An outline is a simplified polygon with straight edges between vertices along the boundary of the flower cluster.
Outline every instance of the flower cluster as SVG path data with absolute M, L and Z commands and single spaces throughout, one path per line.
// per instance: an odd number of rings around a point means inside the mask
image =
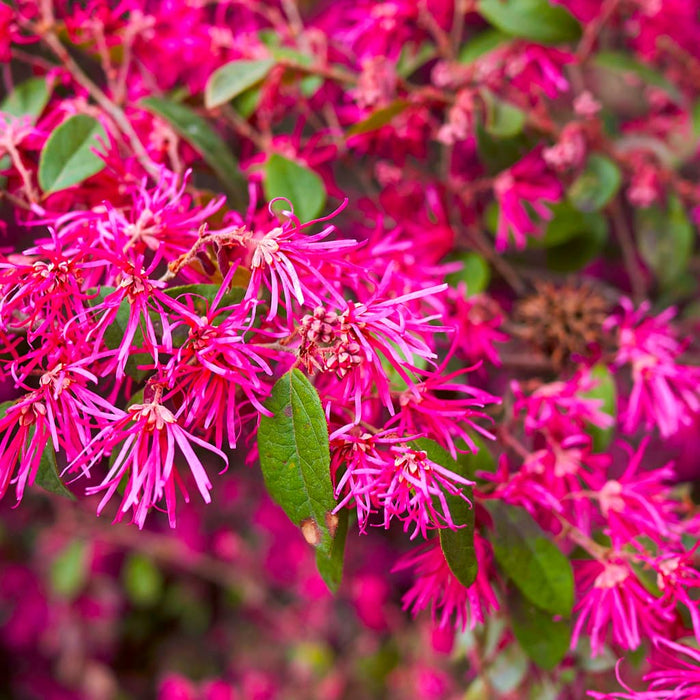
M 0 692 L 19 697 L 110 697 L 155 693 L 117 675 L 135 639 L 82 653 L 85 675 L 60 655 L 45 628 L 90 647 L 98 631 L 82 629 L 77 600 L 116 626 L 125 590 L 139 607 L 139 583 L 161 581 L 148 552 L 170 576 L 180 569 L 226 591 L 208 612 L 240 595 L 241 620 L 255 619 L 286 639 L 303 618 L 332 651 L 347 643 L 328 621 L 340 613 L 322 587 L 339 588 L 376 651 L 376 673 L 338 662 L 313 681 L 295 678 L 297 696 L 463 697 L 494 697 L 697 698 L 699 693 L 700 585 L 696 436 L 700 418 L 695 238 L 700 206 L 697 103 L 700 99 L 700 20 L 692 2 L 571 0 L 196 1 L 21 0 L 0 6 L 0 497 L 19 536 L 16 552 L 0 538 L 2 557 L 23 557 L 36 532 L 52 563 L 11 564 L 0 573 L 0 645 L 21 657 L 25 650 L 13 610 L 25 607 L 37 659 L 37 678 L 0 669 Z M 221 673 L 164 669 L 160 697 L 274 698 L 285 682 L 223 663 Z M 430 630 L 433 652 L 467 656 L 468 674 L 419 655 L 406 668 L 391 658 L 428 645 L 406 630 Z M 143 553 L 134 573 L 101 560 L 133 546 Z M 114 606 L 89 600 L 88 581 L 113 592 Z M 291 614 L 279 608 L 285 586 L 307 606 Z M 632 654 L 645 658 L 637 678 L 627 679 Z M 308 649 L 291 665 L 324 665 Z M 595 672 L 617 656 L 617 671 Z M 48 575 L 57 605 L 43 594 Z M 171 615 L 164 602 L 154 621 Z

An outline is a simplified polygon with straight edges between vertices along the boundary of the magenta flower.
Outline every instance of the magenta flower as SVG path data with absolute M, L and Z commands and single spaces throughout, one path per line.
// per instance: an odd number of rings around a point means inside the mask
M 399 407 L 395 416 L 387 423 L 387 427 L 395 425 L 398 431 L 403 434 L 421 434 L 430 435 L 449 450 L 454 459 L 458 455 L 454 439 L 461 439 L 473 453 L 478 449 L 470 436 L 467 428 L 481 434 L 488 439 L 494 439 L 493 435 L 476 421 L 487 421 L 491 420 L 480 409 L 487 405 L 500 404 L 500 399 L 482 390 L 467 385 L 458 380 L 475 368 L 468 368 L 445 374 L 446 368 L 452 354 L 450 351 L 437 369 L 399 395 Z
M 622 299 L 622 313 L 611 317 L 606 322 L 606 329 L 616 330 L 619 347 L 615 361 L 617 365 L 629 365 L 632 372 L 632 387 L 621 418 L 622 428 L 630 434 L 643 426 L 648 430 L 657 426 L 662 437 L 666 438 L 678 432 L 681 427 L 690 424 L 693 416 L 700 412 L 700 368 L 677 363 L 676 359 L 684 350 L 686 344 L 678 340 L 670 322 L 675 314 L 675 308 L 670 308 L 657 316 L 649 315 L 650 304 L 646 301 L 635 310 L 630 299 Z
M 380 465 L 384 484 L 378 489 L 377 498 L 384 515 L 384 525 L 387 529 L 392 518 L 396 517 L 404 522 L 404 532 L 413 523 L 415 527 L 410 539 L 415 538 L 419 532 L 423 538 L 427 538 L 427 529 L 437 527 L 457 528 L 453 520 L 445 496 L 445 492 L 457 496 L 472 505 L 460 486 L 471 486 L 475 483 L 430 460 L 426 453 L 405 443 L 400 443 L 391 446 L 388 454 L 384 455 Z
M 538 232 L 538 227 L 533 221 L 525 203 L 542 219 L 548 220 L 553 216 L 544 203 L 554 204 L 561 199 L 563 192 L 561 184 L 555 175 L 551 173 L 542 157 L 541 149 L 536 149 L 507 170 L 498 175 L 494 182 L 494 194 L 500 208 L 496 239 L 496 249 L 503 252 L 509 245 L 509 238 L 511 234 L 517 249 L 524 249 L 527 244 L 527 236 Z
M 284 223 L 263 232 L 249 230 L 244 226 L 216 232 L 216 235 L 241 246 L 245 252 L 244 263 L 252 270 L 245 299 L 256 299 L 264 288 L 270 295 L 270 307 L 266 320 L 270 320 L 276 316 L 280 305 L 285 309 L 288 317 L 292 317 L 292 302 L 313 307 L 323 303 L 320 293 L 330 294 L 337 304 L 343 301 L 334 281 L 338 270 L 346 266 L 344 257 L 347 250 L 356 247 L 357 241 L 350 239 L 325 240 L 336 228 L 330 224 L 317 234 L 307 235 L 305 229 L 336 216 L 344 208 L 344 204 L 329 216 L 302 224 L 294 215 L 290 203 L 289 210 L 284 212 L 287 218 Z M 272 206 L 278 199 L 270 203 L 270 214 Z
M 467 296 L 466 283 L 460 283 L 457 289 L 449 289 L 447 293 L 450 304 L 449 314 L 445 319 L 446 325 L 451 325 L 455 328 L 457 352 L 471 363 L 475 363 L 486 360 L 498 367 L 502 364 L 495 344 L 507 342 L 509 337 L 499 329 L 503 321 L 502 313 L 495 302 L 489 297 L 485 295 Z
M 603 517 L 608 521 L 608 531 L 614 544 L 623 543 L 642 533 L 655 540 L 672 538 L 672 528 L 679 519 L 676 512 L 678 505 L 671 497 L 671 485 L 675 481 L 673 469 L 670 464 L 645 472 L 639 473 L 639 468 L 648 441 L 648 437 L 631 456 L 629 463 L 623 474 L 616 479 L 607 480 L 593 495 L 598 500 Z
M 411 540 L 420 532 L 425 539 L 428 529 L 441 528 L 457 528 L 453 520 L 445 497 L 446 493 L 458 496 L 471 505 L 461 487 L 474 485 L 471 481 L 430 460 L 424 451 L 411 446 L 410 438 L 398 437 L 394 431 L 386 430 L 374 435 L 358 434 L 352 423 L 330 434 L 333 448 L 332 469 L 336 482 L 336 497 L 340 498 L 336 511 L 352 503 L 357 508 L 360 531 L 365 530 L 369 514 L 378 511 L 382 513 L 384 527 L 388 529 L 394 516 L 404 523 L 404 531 L 415 525 Z
M 411 609 L 414 616 L 430 606 L 433 620 L 441 628 L 446 627 L 450 622 L 463 631 L 484 622 L 488 614 L 500 610 L 500 605 L 491 585 L 491 556 L 488 544 L 478 533 L 474 533 L 474 545 L 478 569 L 476 580 L 471 586 L 466 587 L 459 582 L 449 568 L 437 539 L 430 540 L 401 558 L 391 571 L 415 570 L 415 583 L 403 597 L 403 610 Z
M 355 405 L 355 422 L 360 420 L 363 401 L 376 394 L 391 414 L 395 413 L 391 383 L 386 362 L 409 387 L 416 383 L 409 373 L 416 373 L 415 359 L 433 360 L 436 355 L 423 337 L 445 329 L 431 323 L 437 316 L 419 317 L 411 309 L 409 303 L 443 291 L 447 285 L 441 285 L 397 296 L 390 296 L 391 271 L 388 272 L 373 295 L 365 303 L 343 302 L 344 310 L 338 313 L 319 306 L 314 313 L 303 318 L 299 332 L 302 338 L 299 355 L 309 368 L 316 368 L 330 378 L 333 396 Z
M 115 520 L 120 521 L 129 509 L 133 509 L 132 521 L 142 528 L 149 510 L 164 499 L 170 525 L 175 528 L 176 486 L 180 489 L 187 502 L 189 499 L 183 481 L 175 466 L 175 448 L 178 447 L 188 465 L 203 500 L 207 503 L 211 502 L 211 484 L 201 462 L 194 452 L 192 444 L 212 452 L 228 464 L 226 456 L 217 448 L 187 432 L 170 410 L 161 404 L 157 392 L 151 402 L 131 405 L 125 413 L 98 432 L 84 450 L 68 467 L 68 471 L 81 470 L 85 476 L 90 476 L 90 470 L 107 455 L 112 455 L 109 471 L 98 486 L 89 487 L 86 492 L 90 494 L 106 491 L 97 509 L 98 516 L 125 478 L 125 490 Z
M 518 382 L 512 382 L 511 387 L 516 400 L 513 405 L 513 415 L 525 412 L 525 431 L 531 435 L 544 429 L 560 438 L 566 436 L 583 434 L 587 426 L 592 425 L 603 429 L 611 427 L 615 420 L 601 410 L 603 403 L 602 399 L 589 398 L 583 395 L 595 387 L 597 383 L 587 372 L 577 374 L 567 381 L 558 381 L 541 385 L 528 395 Z
M 271 360 L 276 359 L 275 353 L 268 348 L 257 346 L 253 339 L 245 335 L 250 329 L 251 321 L 248 302 L 235 307 L 219 307 L 235 270 L 233 266 L 222 284 L 219 292 L 204 315 L 189 309 L 173 321 L 173 331 L 185 327 L 189 330 L 187 338 L 168 365 L 169 382 L 173 389 L 169 396 L 179 395 L 183 400 L 177 416 L 183 415 L 185 427 L 196 426 L 205 431 L 213 431 L 215 446 L 220 449 L 225 434 L 230 448 L 235 448 L 242 423 L 242 405 L 249 404 L 254 408 L 247 420 L 254 420 L 258 413 L 271 414 L 261 403 L 269 394 L 272 385 L 261 378 L 272 375 Z
M 622 681 L 620 674 L 620 662 L 617 667 L 617 677 L 626 692 L 601 693 L 593 691 L 588 692 L 589 696 L 598 700 L 698 700 L 700 696 L 700 650 L 663 638 L 657 638 L 655 642 L 655 650 L 650 659 L 652 670 L 643 676 L 643 680 L 649 683 L 647 691 L 635 691 Z
M 635 650 L 643 639 L 653 639 L 664 636 L 674 619 L 674 612 L 663 605 L 644 588 L 629 565 L 623 560 L 601 562 L 591 560 L 575 562 L 575 576 L 580 599 L 574 610 L 578 616 L 572 633 L 571 648 L 575 648 L 581 633 L 590 635 L 592 657 L 598 656 L 608 638 L 624 649 Z
M 26 486 L 34 482 L 45 447 L 51 439 L 51 429 L 44 405 L 39 394 L 32 392 L 17 403 L 9 407 L 5 415 L 0 420 L 0 499 L 4 496 L 12 480 L 16 485 L 17 501 L 21 500 Z

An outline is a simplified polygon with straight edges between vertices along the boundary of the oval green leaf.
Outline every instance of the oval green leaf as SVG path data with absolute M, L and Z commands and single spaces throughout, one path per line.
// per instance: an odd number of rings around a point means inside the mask
M 264 174 L 264 187 L 265 195 L 269 201 L 281 196 L 292 203 L 295 215 L 303 222 L 311 220 L 319 216 L 326 203 L 326 190 L 322 179 L 313 171 L 307 167 L 277 154 L 272 154 L 266 162 Z
M 607 205 L 616 194 L 619 189 L 622 179 L 621 171 L 617 165 L 610 159 L 594 152 L 589 158 L 584 170 L 570 187 L 567 193 L 568 198 L 575 208 L 582 212 L 588 213 L 598 211 Z
M 157 603 L 161 596 L 164 582 L 162 573 L 151 560 L 140 554 L 133 554 L 128 556 L 122 570 L 122 577 L 125 590 L 131 602 L 138 606 L 149 607 Z
M 328 427 L 318 394 L 307 378 L 296 368 L 281 377 L 274 386 L 266 405 L 273 415 L 267 416 L 261 415 L 257 438 L 260 462 L 266 487 L 270 495 L 283 509 L 292 522 L 300 528 L 306 540 L 328 557 L 333 556 L 332 545 L 339 523 L 339 516 L 331 515 L 336 505 L 330 473 L 330 460 Z
M 498 98 L 490 90 L 482 89 L 481 95 L 486 107 L 486 117 L 485 128 L 488 133 L 497 138 L 505 138 L 512 137 L 521 132 L 525 124 L 526 118 L 525 114 L 522 110 L 507 102 Z
M 236 60 L 222 66 L 212 74 L 206 84 L 204 96 L 205 106 L 209 109 L 225 104 L 245 91 L 263 81 L 276 62 L 272 59 L 262 59 L 260 60 Z
M 482 17 L 495 27 L 508 35 L 528 39 L 537 43 L 556 44 L 578 41 L 582 33 L 580 24 L 564 7 L 552 5 L 546 0 L 479 0 L 477 8 Z
M 461 526 L 456 530 L 445 528 L 439 529 L 439 537 L 442 550 L 450 570 L 462 585 L 469 587 L 474 583 L 478 572 L 478 565 L 476 559 L 474 545 L 474 520 L 473 491 L 471 487 L 462 487 L 462 490 L 469 499 L 469 503 L 458 496 L 447 493 L 444 494 L 450 513 L 455 524 Z M 461 463 L 454 461 L 449 453 L 434 441 L 424 438 L 419 438 L 412 443 L 425 452 L 430 460 L 451 471 L 467 478 L 466 470 Z
M 508 606 L 510 613 L 513 631 L 518 642 L 525 652 L 536 665 L 545 670 L 552 670 L 563 660 L 569 649 L 571 637 L 570 621 L 566 619 L 555 619 L 553 615 L 539 609 L 515 591 L 508 597 Z
M 447 276 L 446 280 L 450 286 L 457 287 L 460 282 L 464 282 L 466 285 L 468 297 L 481 293 L 487 289 L 491 278 L 491 271 L 488 262 L 480 255 L 471 251 L 463 251 L 456 254 L 452 259 L 460 262 L 464 265 L 462 269 Z
M 635 232 L 641 257 L 654 273 L 661 287 L 665 290 L 672 288 L 686 270 L 692 256 L 695 239 L 694 229 L 679 198 L 675 195 L 669 197 L 667 211 L 657 206 L 635 210 Z
M 46 446 L 41 458 L 34 483 L 50 493 L 68 498 L 75 501 L 76 497 L 69 491 L 60 478 L 56 461 L 56 454 L 50 440 Z
M 58 596 L 71 600 L 78 596 L 88 579 L 88 561 L 90 552 L 87 543 L 83 540 L 73 540 L 61 551 L 51 564 L 49 576 L 52 590 Z
M 486 504 L 494 520 L 494 530 L 489 533 L 493 546 L 495 557 L 501 569 L 513 582 L 528 600 L 540 609 L 555 615 L 570 617 L 574 599 L 574 584 L 572 568 L 568 559 L 545 534 L 534 520 L 524 509 L 507 505 L 501 501 L 491 500 Z
M 96 118 L 80 114 L 70 117 L 53 130 L 42 150 L 39 163 L 38 178 L 40 187 L 47 194 L 68 188 L 101 171 L 106 165 L 104 161 L 92 151 L 99 148 L 98 136 L 105 142 L 107 138 L 103 127 Z
M 47 78 L 32 78 L 17 86 L 0 104 L 0 112 L 6 113 L 16 117 L 25 116 L 31 116 L 33 122 L 39 117 L 48 102 L 50 95 Z
M 349 138 L 356 135 L 375 131 L 389 124 L 395 117 L 403 112 L 411 103 L 404 99 L 396 99 L 386 106 L 377 109 L 364 119 L 358 122 L 348 129 L 345 135 Z
M 344 554 L 348 528 L 349 512 L 346 508 L 338 513 L 338 523 L 334 525 L 335 533 L 330 553 L 328 555 L 320 549 L 316 549 L 316 563 L 318 571 L 331 592 L 336 593 L 342 580 L 344 560 Z
M 616 385 L 613 375 L 605 364 L 599 363 L 591 367 L 590 374 L 597 383 L 590 391 L 582 393 L 583 398 L 592 398 L 602 400 L 601 410 L 612 417 L 616 417 Z M 591 435 L 594 452 L 603 452 L 611 442 L 615 428 L 614 426 L 604 429 L 594 425 L 589 425 L 587 429 L 588 434 Z
M 141 106 L 170 123 L 178 134 L 187 141 L 197 150 L 223 183 L 233 205 L 240 208 L 247 206 L 247 184 L 237 161 L 226 144 L 216 133 L 210 124 L 187 106 L 163 98 L 149 97 L 140 101 Z
M 469 38 L 459 52 L 457 60 L 461 63 L 466 64 L 472 63 L 476 60 L 511 41 L 511 37 L 504 33 L 495 29 L 489 29 Z
M 574 272 L 584 267 L 598 255 L 607 242 L 609 231 L 608 220 L 599 212 L 584 213 L 577 210 L 566 202 L 553 207 L 554 217 L 549 223 L 542 244 L 546 246 L 546 262 L 549 269 L 560 273 Z

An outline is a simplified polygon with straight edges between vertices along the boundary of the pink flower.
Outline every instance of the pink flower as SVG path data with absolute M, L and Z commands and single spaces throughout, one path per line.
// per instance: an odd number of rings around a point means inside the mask
M 491 554 L 487 543 L 478 533 L 474 533 L 474 544 L 478 569 L 476 580 L 471 586 L 466 587 L 459 582 L 450 569 L 442 552 L 438 539 L 432 539 L 401 558 L 391 571 L 415 570 L 415 582 L 403 598 L 403 610 L 411 609 L 414 616 L 430 606 L 434 622 L 444 629 L 450 622 L 463 631 L 483 623 L 489 613 L 498 611 L 500 607 L 491 585 L 489 574 L 491 567 Z
M 645 675 L 643 680 L 649 683 L 647 691 L 635 691 L 622 681 L 620 674 L 620 662 L 617 668 L 617 677 L 626 692 L 601 693 L 589 690 L 588 695 L 597 700 L 697 700 L 700 696 L 700 650 L 663 638 L 657 638 L 655 642 L 655 650 L 650 659 L 652 670 Z
M 494 194 L 500 208 L 498 225 L 496 235 L 496 249 L 503 252 L 509 245 L 509 235 L 512 235 L 516 248 L 523 249 L 527 246 L 527 235 L 537 233 L 538 229 L 524 203 L 543 219 L 548 220 L 552 215 L 544 203 L 556 203 L 562 198 L 563 190 L 560 182 L 548 169 L 542 157 L 542 149 L 536 149 L 507 170 L 498 175 L 494 181 Z
M 597 381 L 587 372 L 581 372 L 568 380 L 542 384 L 528 395 L 519 382 L 512 382 L 511 387 L 516 400 L 513 405 L 513 415 L 525 412 L 525 430 L 527 434 L 532 435 L 539 431 L 546 429 L 548 433 L 561 439 L 566 436 L 583 434 L 589 424 L 604 429 L 611 427 L 614 423 L 614 419 L 602 411 L 603 400 L 588 397 L 584 395 L 597 385 Z
M 678 432 L 682 426 L 690 424 L 693 416 L 700 412 L 700 369 L 694 366 L 677 363 L 676 359 L 684 350 L 686 344 L 678 340 L 669 322 L 675 314 L 675 308 L 670 308 L 657 316 L 649 315 L 650 304 L 646 301 L 635 310 L 630 299 L 622 299 L 622 313 L 611 317 L 606 322 L 606 329 L 617 331 L 618 349 L 615 361 L 617 365 L 630 365 L 632 372 L 632 388 L 621 418 L 622 428 L 630 434 L 643 425 L 647 430 L 657 426 L 662 437 L 666 438 Z
M 507 342 L 509 337 L 500 330 L 503 320 L 501 311 L 495 301 L 485 294 L 467 296 L 466 284 L 461 281 L 456 290 L 451 288 L 447 292 L 450 304 L 449 313 L 445 318 L 446 325 L 451 325 L 455 328 L 457 352 L 471 363 L 487 360 L 497 367 L 502 364 L 495 344 Z
M 575 561 L 575 577 L 580 599 L 574 610 L 578 616 L 572 633 L 571 648 L 575 649 L 580 635 L 584 632 L 590 636 L 592 657 L 598 656 L 609 636 L 622 649 L 635 650 L 643 639 L 654 639 L 664 635 L 675 618 L 673 611 L 665 607 L 644 588 L 628 564 L 623 560 L 600 561 Z
M 206 504 L 211 502 L 210 490 L 211 486 L 204 467 L 192 448 L 192 443 L 217 455 L 228 465 L 228 460 L 221 451 L 186 431 L 169 409 L 162 405 L 157 391 L 150 402 L 130 405 L 128 410 L 101 430 L 68 467 L 68 471 L 80 470 L 88 477 L 91 469 L 107 455 L 112 455 L 109 470 L 99 486 L 87 488 L 88 493 L 106 492 L 98 507 L 98 516 L 124 479 L 126 479 L 124 493 L 115 521 L 120 521 L 129 509 L 133 507 L 133 521 L 142 529 L 149 510 L 164 497 L 170 525 L 175 528 L 176 484 L 189 501 L 181 476 L 174 465 L 176 444 L 186 461 L 201 495 Z
M 247 419 L 254 420 L 258 412 L 269 416 L 269 412 L 261 403 L 269 394 L 271 385 L 261 377 L 273 375 L 269 360 L 276 359 L 275 353 L 268 348 L 258 346 L 250 336 L 246 337 L 252 322 L 249 302 L 230 307 L 220 306 L 236 268 L 232 266 L 217 295 L 205 313 L 189 311 L 190 297 L 177 299 L 182 303 L 188 303 L 188 310 L 173 321 L 174 333 L 183 327 L 188 329 L 188 336 L 168 365 L 166 372 L 173 390 L 170 395 L 179 395 L 183 401 L 178 415 L 184 415 L 184 425 L 188 427 L 193 425 L 205 431 L 213 431 L 215 445 L 220 449 L 225 434 L 230 448 L 235 448 L 242 424 L 242 405 L 251 404 L 254 410 Z
M 394 425 L 400 433 L 430 435 L 449 450 L 454 459 L 457 455 L 455 439 L 462 439 L 469 450 L 475 452 L 477 448 L 467 429 L 474 430 L 489 439 L 494 439 L 492 434 L 477 422 L 490 420 L 484 412 L 474 409 L 480 409 L 487 405 L 500 404 L 500 399 L 484 391 L 467 385 L 459 381 L 466 374 L 476 368 L 467 368 L 444 374 L 453 352 L 449 352 L 436 370 L 401 393 L 399 400 L 399 408 L 395 416 L 387 423 L 387 427 Z M 444 398 L 451 395 L 455 398 Z
M 263 288 L 270 293 L 270 306 L 266 320 L 270 320 L 277 315 L 281 303 L 289 318 L 292 314 L 292 302 L 313 307 L 323 303 L 320 293 L 326 292 L 338 303 L 343 301 L 336 284 L 331 283 L 337 276 L 337 270 L 346 267 L 344 257 L 347 250 L 356 246 L 357 242 L 351 239 L 324 240 L 336 229 L 332 225 L 315 234 L 307 235 L 305 229 L 335 216 L 344 208 L 344 204 L 329 216 L 302 224 L 293 214 L 290 204 L 289 211 L 284 212 L 287 217 L 285 222 L 264 232 L 254 232 L 242 227 L 215 232 L 220 236 L 224 235 L 236 242 L 246 251 L 245 261 L 252 271 L 245 299 L 256 299 Z M 279 199 L 270 203 L 270 214 L 272 205 Z
M 324 307 L 318 307 L 313 314 L 303 317 L 299 333 L 302 339 L 299 355 L 309 368 L 316 368 L 326 376 L 319 390 L 323 399 L 326 391 L 335 398 L 341 397 L 342 401 L 354 404 L 355 422 L 360 420 L 363 401 L 376 394 L 390 413 L 394 414 L 391 383 L 385 362 L 410 386 L 415 383 L 408 372 L 416 372 L 415 359 L 432 360 L 436 356 L 425 338 L 445 328 L 430 324 L 437 316 L 420 317 L 412 309 L 410 303 L 443 291 L 447 285 L 440 285 L 396 296 L 392 294 L 390 269 L 370 297 L 365 303 L 343 301 L 343 310 L 339 313 Z
M 430 460 L 425 452 L 412 445 L 409 438 L 396 436 L 395 432 L 388 430 L 373 435 L 360 433 L 350 424 L 331 433 L 331 444 L 333 448 L 332 469 L 336 482 L 336 497 L 340 498 L 336 511 L 353 502 L 357 508 L 360 531 L 365 529 L 368 517 L 373 512 L 383 512 L 383 526 L 388 529 L 394 517 L 404 522 L 404 531 L 415 525 L 411 540 L 420 532 L 425 539 L 429 528 L 457 528 L 453 520 L 445 497 L 445 493 L 457 496 L 471 504 L 461 487 L 472 486 L 473 482 Z
M 608 530 L 614 545 L 624 543 L 641 534 L 658 541 L 672 537 L 671 529 L 678 519 L 676 502 L 671 498 L 670 486 L 674 481 L 674 471 L 670 465 L 639 473 L 639 468 L 649 438 L 643 440 L 641 445 L 630 457 L 629 463 L 623 474 L 617 478 L 605 481 L 593 495 L 598 500 L 603 517 L 608 521 Z

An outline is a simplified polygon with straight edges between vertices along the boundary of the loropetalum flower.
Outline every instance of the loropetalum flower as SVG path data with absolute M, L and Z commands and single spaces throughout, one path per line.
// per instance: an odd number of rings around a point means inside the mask
M 594 493 L 598 500 L 602 516 L 607 519 L 608 525 L 607 529 L 614 545 L 621 544 L 639 535 L 645 535 L 653 539 L 670 540 L 674 538 L 673 528 L 679 518 L 676 513 L 677 505 L 670 497 L 670 485 L 674 479 L 674 472 L 671 466 L 667 465 L 646 473 L 639 471 L 648 439 L 645 440 L 637 451 L 630 455 L 629 464 L 623 473 L 617 478 L 606 480 Z
M 499 215 L 496 236 L 496 248 L 500 251 L 507 250 L 511 235 L 516 248 L 521 249 L 526 248 L 528 235 L 537 234 L 539 229 L 525 205 L 525 202 L 541 219 L 550 220 L 553 214 L 545 204 L 554 204 L 561 199 L 563 192 L 561 184 L 554 174 L 550 172 L 542 156 L 541 148 L 532 152 L 496 177 L 494 183 L 494 194 L 499 206 Z
M 440 528 L 456 529 L 461 526 L 454 523 L 445 495 L 450 494 L 461 498 L 472 506 L 463 489 L 475 483 L 431 460 L 425 451 L 411 441 L 411 437 L 399 437 L 391 429 L 374 435 L 359 432 L 351 425 L 347 425 L 331 434 L 335 457 L 333 469 L 336 479 L 336 493 L 340 500 L 336 511 L 352 502 L 356 506 L 361 530 L 365 529 L 371 512 L 380 512 L 382 525 L 388 529 L 394 517 L 403 522 L 405 531 L 414 526 L 411 540 L 420 533 L 424 539 L 429 529 Z
M 573 653 L 566 658 L 582 688 L 588 672 L 578 658 L 586 635 L 594 655 L 652 645 L 646 691 L 611 691 L 606 698 L 700 698 L 696 650 L 681 641 L 692 632 L 700 643 L 697 496 L 676 485 L 668 438 L 684 444 L 700 414 L 700 371 L 693 363 L 692 289 L 680 283 L 697 264 L 689 245 L 664 247 L 654 238 L 664 219 L 684 239 L 683 211 L 697 207 L 691 109 L 700 96 L 697 12 L 690 2 L 559 0 L 550 8 L 571 29 L 572 40 L 549 44 L 494 34 L 487 3 L 420 1 L 301 3 L 92 1 L 86 4 L 24 0 L 0 7 L 0 55 L 6 69 L 0 119 L 3 221 L 0 225 L 0 382 L 0 497 L 14 489 L 18 501 L 45 481 L 54 456 L 62 477 L 100 497 L 99 513 L 115 498 L 116 520 L 130 519 L 159 537 L 155 508 L 175 527 L 177 492 L 192 488 L 224 509 L 178 510 L 178 535 L 198 555 L 229 557 L 244 582 L 252 562 L 245 500 L 259 490 L 255 469 L 230 470 L 216 494 L 208 476 L 237 449 L 242 461 L 255 462 L 258 417 L 272 415 L 267 399 L 282 373 L 301 369 L 319 396 L 330 434 L 330 473 L 337 514 L 355 509 L 359 530 L 401 528 L 414 540 L 432 537 L 398 565 L 416 576 L 403 602 L 414 614 L 430 607 L 440 633 L 485 623 L 513 582 L 501 580 L 479 517 L 484 500 L 498 500 L 513 513 L 523 507 L 576 569 Z M 305 568 L 314 554 L 270 502 L 255 518 L 278 539 L 256 574 L 256 606 L 268 575 L 312 603 L 309 628 L 326 629 L 332 602 L 319 594 L 320 579 Z M 524 304 L 538 278 L 553 279 L 547 314 L 564 310 L 556 263 L 581 267 L 577 250 L 605 227 L 611 235 L 583 272 L 602 316 L 632 288 L 603 329 L 583 305 L 569 308 L 552 333 L 535 304 Z M 103 170 L 63 188 L 46 184 L 57 127 L 76 116 L 101 123 L 107 137 L 94 142 Z M 162 682 L 161 693 L 271 695 L 284 683 L 273 674 L 230 668 L 220 676 L 241 682 Z M 618 191 L 606 206 L 583 212 L 571 188 L 590 152 L 621 175 Z M 268 67 L 255 86 L 230 105 L 209 106 L 212 74 L 241 59 Z M 436 529 L 473 541 L 479 573 L 473 586 L 463 587 L 449 570 Z M 378 629 L 404 630 L 387 581 L 376 566 L 377 595 L 363 601 L 364 615 Z M 440 698 L 453 690 L 444 673 L 422 662 L 392 674 L 389 683 L 413 682 L 420 697 Z M 107 587 L 100 553 L 89 586 L 47 626 L 45 609 L 36 627 L 55 629 Z M 19 696 L 81 695 L 84 686 L 59 687 L 69 664 L 31 657 L 31 671 L 61 667 L 61 680 L 12 691 Z M 554 250 L 527 245 L 552 219 L 583 228 Z M 68 506 L 54 509 L 61 524 L 36 551 L 60 551 Z M 343 693 L 347 663 L 323 677 L 323 696 Z M 454 498 L 476 509 L 476 525 L 467 529 L 455 522 Z M 433 460 L 424 440 L 435 441 L 460 462 L 460 470 Z M 545 671 L 525 675 L 512 695 L 534 696 Z M 307 196 L 332 213 L 309 221 L 298 220 Z M 631 60 L 622 70 L 596 58 L 612 45 Z M 481 232 L 494 204 L 500 208 L 495 242 Z M 299 182 L 276 177 L 280 158 L 295 164 Z M 616 385 L 619 411 L 591 396 Z M 506 629 L 494 642 L 500 651 L 512 642 L 507 613 L 499 615 Z M 217 521 L 218 544 L 207 552 L 207 517 Z M 164 95 L 188 96 L 170 110 L 162 109 Z M 468 674 L 490 674 L 491 654 Z M 195 575 L 221 575 L 210 559 Z M 43 589 L 44 561 L 28 597 Z M 668 277 L 657 256 L 674 264 L 679 274 Z M 294 626 L 275 614 L 277 636 Z M 677 300 L 684 315 L 675 320 L 667 299 Z M 395 536 L 380 538 L 384 562 Z M 14 650 L 15 624 L 1 642 Z M 246 211 L 236 211 L 232 203 L 248 194 Z M 78 666 L 93 680 L 89 658 Z M 35 532 L 23 522 L 22 541 Z M 99 648 L 103 676 L 108 654 Z
M 126 480 L 122 499 L 114 521 L 120 521 L 129 510 L 133 510 L 132 520 L 142 529 L 149 510 L 164 500 L 171 527 L 175 527 L 177 488 L 183 493 L 185 500 L 190 500 L 184 482 L 175 465 L 176 446 L 183 455 L 202 498 L 208 504 L 211 500 L 211 484 L 203 464 L 194 452 L 193 444 L 219 456 L 226 466 L 229 460 L 220 450 L 185 430 L 170 409 L 160 403 L 160 392 L 157 388 L 149 402 L 131 404 L 126 412 L 121 412 L 116 419 L 106 423 L 68 467 L 69 472 L 79 471 L 86 477 L 91 476 L 91 469 L 107 455 L 113 455 L 109 470 L 98 486 L 87 487 L 88 494 L 106 491 L 98 507 L 99 515 L 122 483 Z
M 657 638 L 654 643 L 655 647 L 650 659 L 652 670 L 645 674 L 643 680 L 649 684 L 647 690 L 635 691 L 626 684 L 621 676 L 621 664 L 618 662 L 617 675 L 621 685 L 625 688 L 625 692 L 602 693 L 590 690 L 588 695 L 597 700 L 695 700 L 700 696 L 700 651 L 693 647 L 662 638 Z
M 692 417 L 700 413 L 700 370 L 694 366 L 682 364 L 677 361 L 687 344 L 679 340 L 670 323 L 675 315 L 675 309 L 671 307 L 657 316 L 649 315 L 650 304 L 645 302 L 635 309 L 630 299 L 621 299 L 622 312 L 611 317 L 606 323 L 608 330 L 616 332 L 618 347 L 615 363 L 619 366 L 629 366 L 632 373 L 632 387 L 627 399 L 622 418 L 622 428 L 630 434 L 642 426 L 648 429 L 657 427 L 662 437 L 667 438 L 677 433 L 680 428 L 691 423 Z
M 576 585 L 581 597 L 575 608 L 576 620 L 572 633 L 571 648 L 575 649 L 582 632 L 589 634 L 592 656 L 597 656 L 602 650 L 605 643 L 611 641 L 623 649 L 635 650 L 644 639 L 664 638 L 674 620 L 674 611 L 646 590 L 629 564 L 622 559 L 603 562 L 595 561 L 577 561 L 575 565 Z
M 469 587 L 462 585 L 451 571 L 437 540 L 433 539 L 403 556 L 394 567 L 394 571 L 409 570 L 414 572 L 415 582 L 403 597 L 403 609 L 410 609 L 414 615 L 430 607 L 433 620 L 442 628 L 451 623 L 463 631 L 469 628 L 474 629 L 477 624 L 483 624 L 488 614 L 499 611 L 500 605 L 492 586 L 492 579 L 489 575 L 491 564 L 491 557 L 489 545 L 481 536 L 475 534 L 474 545 L 478 570 L 475 582 Z

